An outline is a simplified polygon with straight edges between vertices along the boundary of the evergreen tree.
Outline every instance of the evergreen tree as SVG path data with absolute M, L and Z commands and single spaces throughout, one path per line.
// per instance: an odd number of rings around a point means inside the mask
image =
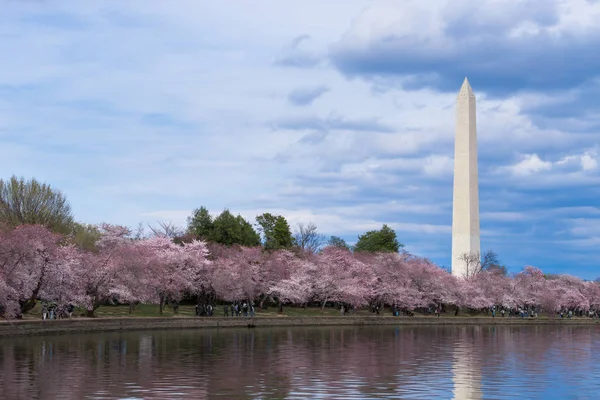
M 188 233 L 195 235 L 197 238 L 205 240 L 210 240 L 212 234 L 214 229 L 213 220 L 207 208 L 203 206 L 199 208 L 194 210 L 192 216 L 188 217 Z
M 351 250 L 350 246 L 349 246 L 345 240 L 339 237 L 335 236 L 331 236 L 328 241 L 327 244 L 329 246 L 341 248 L 347 250 Z
M 264 241 L 264 246 L 266 250 L 275 250 L 287 248 L 291 248 L 294 244 L 294 239 L 287 220 L 283 216 L 273 215 L 269 213 L 265 213 L 256 217 L 256 219 L 258 224 L 263 235 Z
M 395 231 L 385 224 L 384 224 L 380 230 L 369 231 L 358 237 L 358 241 L 354 247 L 354 251 L 359 252 L 398 252 L 401 247 L 405 246 L 398 242 Z

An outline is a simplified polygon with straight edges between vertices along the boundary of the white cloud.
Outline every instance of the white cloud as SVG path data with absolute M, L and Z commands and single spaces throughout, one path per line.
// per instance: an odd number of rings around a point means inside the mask
M 250 219 L 263 212 L 281 213 L 293 224 L 314 221 L 324 233 L 352 237 L 388 222 L 411 249 L 427 249 L 428 254 L 449 254 L 455 93 L 438 93 L 429 87 L 405 92 L 395 80 L 366 81 L 344 77 L 325 59 L 330 45 L 342 39 L 341 45 L 365 46 L 373 39 L 393 34 L 407 41 L 429 40 L 441 52 L 448 51 L 444 28 L 448 19 L 472 3 L 444 1 L 434 3 L 356 0 L 298 1 L 275 2 L 268 0 L 211 3 L 185 0 L 176 8 L 166 2 L 133 0 L 125 2 L 52 2 L 7 2 L 0 13 L 0 53 L 9 55 L 0 64 L 0 170 L 46 181 L 66 192 L 78 219 L 88 222 L 109 221 L 133 226 L 138 222 L 164 220 L 184 225 L 193 208 L 205 205 L 217 215 L 225 207 Z M 521 179 L 503 180 L 494 204 L 482 214 L 482 221 L 511 223 L 514 237 L 521 238 L 520 213 L 539 215 L 521 208 L 519 182 L 544 181 L 546 176 L 557 188 L 575 181 L 595 182 L 597 168 L 597 136 L 535 126 L 526 110 L 526 104 L 556 104 L 554 92 L 491 97 L 478 90 L 478 81 L 471 81 L 478 98 L 478 135 L 482 178 L 498 179 L 499 171 Z M 496 2 L 479 4 L 480 33 L 512 17 L 513 11 Z M 561 29 L 578 30 L 577 22 L 590 26 L 595 10 L 576 15 L 587 3 L 578 1 L 560 3 L 569 8 L 560 17 Z M 315 88 L 323 84 L 330 91 L 300 108 L 288 102 L 288 96 L 299 88 Z M 273 63 L 289 55 L 318 60 L 312 68 L 285 68 Z M 513 35 L 527 35 L 539 28 L 537 22 L 516 27 Z M 515 152 L 526 155 L 512 165 L 502 166 Z M 278 126 L 272 121 L 295 121 L 306 127 Z M 498 230 L 489 225 L 481 234 L 491 236 Z M 588 116 L 580 122 L 589 126 L 594 122 Z M 577 214 L 578 210 L 567 210 L 565 216 Z M 321 126 L 310 126 L 311 118 Z
M 587 153 L 583 154 L 580 158 L 581 164 L 582 169 L 585 171 L 590 171 L 595 170 L 599 167 L 598 166 L 597 154 L 595 152 L 593 153 Z
M 515 175 L 521 176 L 534 174 L 539 172 L 548 171 L 552 168 L 552 163 L 548 161 L 541 160 L 537 154 L 528 154 L 524 155 L 520 161 L 513 165 L 506 167 L 506 169 Z
M 598 168 L 597 154 L 595 150 L 587 150 L 582 153 L 563 156 L 556 161 L 543 160 L 536 154 L 530 154 L 520 155 L 521 160 L 514 164 L 505 166 L 499 167 L 497 171 L 502 172 L 506 171 L 515 176 L 520 177 L 532 176 L 551 172 L 557 176 L 561 176 L 577 177 L 577 179 L 585 179 L 581 173 L 594 171 Z

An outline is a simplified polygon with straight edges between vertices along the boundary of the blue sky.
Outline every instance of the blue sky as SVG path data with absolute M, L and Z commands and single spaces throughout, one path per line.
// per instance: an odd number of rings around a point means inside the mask
M 452 178 L 455 98 L 464 76 L 468 76 L 478 100 L 478 123 L 482 248 L 496 251 L 512 272 L 531 264 L 551 273 L 569 273 L 590 279 L 600 276 L 600 170 L 598 164 L 600 121 L 600 2 L 591 0 L 469 1 L 369 1 L 365 0 L 209 1 L 47 1 L 3 1 L 0 24 L 0 168 L 4 178 L 14 174 L 46 181 L 64 191 L 79 221 L 93 223 L 104 221 L 131 225 L 169 221 L 183 226 L 192 209 L 204 205 L 217 215 L 225 207 L 250 219 L 265 211 L 286 215 L 292 226 L 313 221 L 325 235 L 339 235 L 354 243 L 358 234 L 388 223 L 408 250 L 446 266 L 450 265 Z

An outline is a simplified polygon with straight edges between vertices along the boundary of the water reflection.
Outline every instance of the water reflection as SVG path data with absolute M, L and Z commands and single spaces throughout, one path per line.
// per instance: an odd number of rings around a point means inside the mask
M 481 387 L 481 366 L 479 362 L 481 355 L 477 353 L 481 346 L 480 340 L 482 327 L 460 327 L 455 330 L 456 341 L 453 353 L 453 363 L 452 367 L 453 377 L 453 399 L 459 400 L 470 399 L 477 400 L 483 398 Z
M 203 399 L 219 397 L 230 399 L 268 398 L 338 398 L 342 399 L 397 398 L 452 399 L 551 398 L 598 398 L 600 367 L 594 362 L 600 343 L 600 330 L 595 327 L 334 327 L 328 328 L 306 328 L 197 330 L 88 334 L 0 339 L 0 399 L 101 399 L 126 398 L 131 399 L 188 398 Z

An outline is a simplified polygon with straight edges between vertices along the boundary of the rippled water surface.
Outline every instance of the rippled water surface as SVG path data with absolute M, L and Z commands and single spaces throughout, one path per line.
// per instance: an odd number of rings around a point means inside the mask
M 119 333 L 61 335 L 26 338 L 0 338 L 0 399 L 205 399 L 209 398 L 240 399 L 258 398 L 269 399 L 373 399 L 377 398 L 468 399 L 600 399 L 600 327 L 538 327 L 347 327 L 150 331 Z

